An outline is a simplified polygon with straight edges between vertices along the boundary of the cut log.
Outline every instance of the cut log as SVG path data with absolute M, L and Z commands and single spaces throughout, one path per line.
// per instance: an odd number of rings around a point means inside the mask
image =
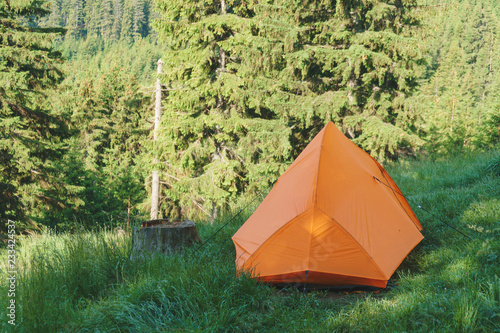
M 143 227 L 140 229 L 134 227 L 132 251 L 130 258 L 132 260 L 139 258 L 146 254 L 159 253 L 171 254 L 180 252 L 184 246 L 192 245 L 192 243 L 201 241 L 197 231 L 196 224 L 192 221 L 173 222 L 166 220 L 156 220 L 142 223 Z

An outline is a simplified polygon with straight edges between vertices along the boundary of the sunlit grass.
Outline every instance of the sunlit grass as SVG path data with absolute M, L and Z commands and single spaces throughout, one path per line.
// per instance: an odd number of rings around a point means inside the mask
M 388 170 L 407 197 L 424 227 L 425 238 L 395 272 L 389 289 L 373 294 L 346 294 L 336 291 L 312 291 L 305 294 L 294 288 L 279 289 L 258 283 L 246 276 L 237 277 L 234 268 L 234 249 L 230 237 L 251 213 L 255 205 L 243 212 L 197 251 L 197 246 L 185 249 L 184 254 L 167 256 L 157 255 L 133 262 L 129 260 L 130 236 L 117 236 L 111 231 L 57 235 L 49 233 L 24 238 L 17 249 L 19 272 L 16 299 L 19 305 L 16 332 L 169 332 L 176 331 L 199 332 L 413 332 L 500 332 L 500 174 L 496 168 L 499 153 L 491 153 L 455 157 L 441 161 L 405 161 L 388 166 Z M 212 225 L 198 221 L 197 225 L 202 239 L 206 240 L 236 212 L 224 215 Z M 6 285 L 2 275 L 0 316 L 5 319 Z M 3 320 L 1 331 L 15 331 Z
M 125 235 L 120 236 L 108 231 L 82 232 L 74 234 L 63 234 L 57 235 L 50 232 L 19 238 L 16 250 L 16 301 L 18 305 L 17 316 L 20 329 L 29 332 L 53 332 L 56 327 L 62 327 L 78 308 L 89 301 L 96 300 L 104 295 L 118 283 L 122 281 L 122 273 L 130 247 L 129 237 Z M 1 262 L 2 272 L 6 272 L 5 261 Z

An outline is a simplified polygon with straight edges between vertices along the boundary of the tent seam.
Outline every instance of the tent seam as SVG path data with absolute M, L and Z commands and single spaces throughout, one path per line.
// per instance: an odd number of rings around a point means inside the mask
M 318 189 L 319 180 L 319 176 L 321 164 L 321 160 L 323 153 L 324 142 L 328 127 L 328 124 L 323 133 L 323 137 L 321 139 L 321 143 L 319 149 L 318 166 L 316 174 L 316 182 L 314 190 L 314 196 L 312 208 L 313 209 L 310 229 L 309 236 L 309 244 L 308 255 L 307 268 L 311 267 L 310 266 L 311 260 L 311 252 L 313 233 L 314 217 L 317 205 Z
M 239 242 L 239 241 L 235 239 L 233 237 L 231 238 L 234 244 L 239 246 L 243 251 L 243 252 L 242 256 L 245 253 L 249 253 Z M 241 258 L 241 255 L 240 256 Z
M 333 222 L 349 237 L 355 242 L 365 255 L 369 258 L 373 265 L 374 265 L 384 278 L 391 278 L 389 277 L 391 276 L 387 277 L 373 258 L 364 248 L 349 232 L 332 217 L 331 217 L 325 212 L 319 208 L 318 209 L 319 211 L 329 218 Z
M 384 178 L 387 182 L 389 187 L 393 193 L 394 196 L 398 202 L 401 207 L 405 212 L 417 229 L 420 233 L 421 230 L 407 211 L 396 194 L 397 194 L 397 190 L 393 189 L 389 181 L 385 175 L 382 169 L 379 168 L 381 167 L 377 165 L 378 168 Z M 406 202 L 409 207 L 411 208 L 409 204 L 404 196 L 401 191 L 397 187 L 398 192 L 401 193 L 402 196 Z
M 421 235 L 423 237 L 417 241 L 414 245 L 412 245 L 406 254 L 401 261 L 391 273 L 391 277 L 397 269 L 398 269 L 402 262 L 416 246 L 421 242 L 424 237 L 425 236 Z
M 306 161 L 308 157 L 313 154 L 315 150 L 312 150 L 311 152 L 306 155 L 295 165 L 291 165 L 289 169 L 288 169 L 279 176 L 276 182 L 276 183 L 283 177 L 289 173 L 297 167 Z
M 378 280 L 372 277 L 358 275 L 352 274 L 336 273 L 332 273 L 316 270 L 309 270 L 309 272 L 313 272 L 325 274 L 336 275 L 348 277 L 353 276 L 351 277 L 356 277 L 365 279 L 376 280 Z M 281 275 L 304 272 L 307 270 L 302 270 L 298 271 L 289 271 L 282 273 L 278 274 Z M 275 274 L 270 274 L 266 275 L 260 275 L 259 278 L 271 277 L 277 275 Z M 386 281 L 384 276 L 384 280 L 380 280 L 382 281 Z
M 255 251 L 251 254 L 247 260 L 248 261 L 260 254 L 271 242 L 274 237 L 273 236 L 278 235 L 283 232 L 290 227 L 293 223 L 289 223 L 303 216 L 313 210 L 313 208 L 311 208 L 296 216 L 287 223 L 270 235 L 262 245 Z

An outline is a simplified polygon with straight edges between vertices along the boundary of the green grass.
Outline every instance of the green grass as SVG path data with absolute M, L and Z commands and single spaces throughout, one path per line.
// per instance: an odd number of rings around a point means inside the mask
M 463 156 L 440 161 L 403 161 L 386 168 L 406 195 L 424 227 L 425 238 L 402 264 L 393 277 L 393 287 L 375 294 L 346 294 L 336 291 L 315 291 L 304 294 L 293 288 L 278 289 L 255 282 L 246 276 L 236 277 L 234 266 L 234 249 L 230 237 L 251 213 L 252 209 L 246 210 L 196 253 L 194 248 L 188 248 L 183 255 L 157 256 L 134 262 L 128 260 L 131 245 L 130 236 L 119 237 L 108 231 L 57 235 L 49 233 L 22 238 L 17 246 L 18 269 L 16 295 L 18 325 L 14 328 L 7 324 L 6 260 L 1 261 L 2 275 L 0 293 L 1 331 L 32 332 L 300 332 L 412 332 L 500 332 L 500 154 L 495 152 Z M 206 239 L 232 216 L 229 212 L 213 225 L 197 222 L 201 238 Z M 446 223 L 458 229 L 461 233 L 449 227 Z

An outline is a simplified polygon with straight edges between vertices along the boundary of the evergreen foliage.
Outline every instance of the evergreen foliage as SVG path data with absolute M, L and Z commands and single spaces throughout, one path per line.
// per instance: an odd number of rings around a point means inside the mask
M 72 185 L 78 195 L 78 200 L 58 211 L 46 211 L 38 215 L 38 220 L 44 224 L 63 230 L 71 229 L 80 224 L 90 227 L 128 223 L 140 212 L 141 204 L 147 196 L 144 190 L 143 162 L 141 158 L 142 142 L 146 136 L 149 98 L 142 84 L 151 84 L 152 64 L 161 56 L 163 48 L 155 42 L 148 22 L 154 15 L 151 10 L 152 2 L 143 0 L 105 0 L 89 1 L 73 0 L 68 2 L 50 1 L 51 15 L 36 22 L 40 26 L 59 26 L 67 29 L 67 35 L 55 43 L 68 60 L 63 69 L 69 74 L 61 86 L 60 93 L 53 97 L 58 109 L 69 117 L 68 133 L 72 136 L 65 141 L 67 152 L 55 163 L 60 179 Z
M 93 0 L 89 1 L 79 0 L 70 0 L 66 1 L 58 0 L 51 0 L 50 3 L 51 14 L 38 23 L 43 26 L 54 26 L 68 28 L 67 38 L 74 40 L 84 37 L 101 38 L 106 42 L 115 41 L 122 39 L 137 40 L 148 36 L 152 33 L 149 22 L 155 17 L 152 0 Z
M 43 29 L 33 27 L 33 20 L 48 14 L 47 8 L 39 1 L 10 1 L 1 0 L 0 5 L 0 121 L 0 217 L 2 230 L 7 219 L 23 222 L 30 221 L 29 217 L 35 212 L 63 207 L 67 204 L 59 199 L 61 194 L 65 194 L 67 199 L 73 197 L 74 191 L 57 177 L 54 163 L 62 154 L 62 140 L 67 134 L 65 115 L 54 111 L 48 97 L 57 88 L 57 84 L 62 81 L 63 75 L 59 67 L 62 61 L 61 54 L 53 49 L 51 45 L 53 39 L 59 35 L 62 29 Z
M 499 6 L 494 0 L 403 0 L 296 1 L 282 0 L 241 2 L 237 1 L 96 0 L 0 1 L 0 167 L 0 218 L 54 226 L 64 230 L 75 227 L 75 221 L 90 226 L 106 223 L 119 224 L 149 209 L 147 201 L 151 169 L 161 169 L 161 216 L 174 218 L 202 216 L 214 221 L 219 211 L 268 188 L 327 121 L 333 120 L 350 139 L 381 161 L 397 158 L 408 154 L 437 156 L 451 152 L 498 147 L 500 137 L 499 60 Z M 163 120 L 158 142 L 150 140 L 155 63 L 160 57 L 165 62 Z
M 417 147 L 422 141 L 414 134 L 417 115 L 409 97 L 416 87 L 423 59 L 423 44 L 411 35 L 418 25 L 410 10 L 411 1 L 400 2 L 380 1 L 310 1 L 306 2 L 278 1 L 244 3 L 235 1 L 216 1 L 205 3 L 194 1 L 175 2 L 158 0 L 157 5 L 162 17 L 156 25 L 159 35 L 171 48 L 164 58 L 168 69 L 163 78 L 170 91 L 165 103 L 161 144 L 152 150 L 159 153 L 167 185 L 165 194 L 183 207 L 198 207 L 213 218 L 218 206 L 223 206 L 230 198 L 246 189 L 261 189 L 274 181 L 288 162 L 298 154 L 327 121 L 332 120 L 342 127 L 359 145 L 381 159 L 402 147 Z
M 106 224 L 117 225 L 133 219 L 139 212 L 141 203 L 147 195 L 144 191 L 144 177 L 142 153 L 143 142 L 149 129 L 147 121 L 148 115 L 151 111 L 149 97 L 141 87 L 139 80 L 149 80 L 155 59 L 161 51 L 158 46 L 139 39 L 133 46 L 126 41 L 121 41 L 107 46 L 102 39 L 87 38 L 85 42 L 79 43 L 77 48 L 70 52 L 74 55 L 64 68 L 70 73 L 62 84 L 62 93 L 57 97 L 58 107 L 71 115 L 69 128 L 73 136 L 65 141 L 69 150 L 58 163 L 59 174 L 66 182 L 79 187 L 80 191 L 79 195 L 80 201 L 61 212 L 47 212 L 43 217 L 45 224 L 56 226 L 60 229 L 73 228 L 75 221 L 90 227 Z
M 376 293 L 366 293 L 332 290 L 313 290 L 305 292 L 293 285 L 281 290 L 234 273 L 234 246 L 229 238 L 256 208 L 250 207 L 242 212 L 202 247 L 187 247 L 183 255 L 156 255 L 133 261 L 129 260 L 131 242 L 129 233 L 123 236 L 108 231 L 67 233 L 62 235 L 48 232 L 23 238 L 17 251 L 16 306 L 16 326 L 9 325 L 6 319 L 0 322 L 1 332 L 227 332 L 456 332 L 497 332 L 500 326 L 500 267 L 498 263 L 500 252 L 500 154 L 491 151 L 484 154 L 457 155 L 439 162 L 403 160 L 386 167 L 412 205 L 424 228 L 425 239 L 409 256 L 393 275 L 389 288 Z M 206 240 L 231 219 L 235 212 L 220 215 L 213 225 L 197 223 L 200 236 Z M 9 288 L 7 261 L 0 261 L 0 294 L 7 295 Z M 0 317 L 7 318 L 10 297 L 0 297 Z M 435 215 L 472 238 L 466 238 L 438 220 Z M 5 258 L 8 251 L 0 249 L 0 254 Z M 418 204 L 433 214 L 417 209 Z
M 9 10 L 6 2 L 3 8 L 2 57 L 2 127 L 5 131 L 2 140 L 2 197 L 1 218 L 32 222 L 66 230 L 76 227 L 77 223 L 90 227 L 105 223 L 120 224 L 130 220 L 139 210 L 139 205 L 147 195 L 144 191 L 144 176 L 141 166 L 141 142 L 146 135 L 149 99 L 139 82 L 149 82 L 153 70 L 152 65 L 162 52 L 162 47 L 137 35 L 134 43 L 129 39 L 115 40 L 112 34 L 90 37 L 80 28 L 72 28 L 72 22 L 91 22 L 85 19 L 85 10 L 81 1 L 68 8 L 67 16 L 54 12 L 55 8 L 62 8 L 63 2 L 54 2 L 42 8 L 36 1 L 25 7 Z M 39 28 L 50 24 L 68 26 L 68 36 L 53 43 L 63 28 Z M 61 53 L 54 50 L 55 45 L 70 60 L 64 64 Z M 54 11 L 42 19 L 49 7 Z M 6 38 L 15 31 L 15 38 Z M 101 15 L 102 23 L 107 15 Z
M 498 51 L 499 45 L 499 20 L 500 8 L 496 2 L 487 0 L 475 0 L 473 1 L 455 1 L 427 11 L 434 22 L 428 40 L 431 60 L 418 97 L 424 103 L 423 113 L 425 130 L 428 134 L 429 144 L 427 148 L 431 152 L 442 152 L 484 147 L 493 147 L 498 141 L 500 130 L 498 89 L 500 80 L 498 67 L 500 62 Z

